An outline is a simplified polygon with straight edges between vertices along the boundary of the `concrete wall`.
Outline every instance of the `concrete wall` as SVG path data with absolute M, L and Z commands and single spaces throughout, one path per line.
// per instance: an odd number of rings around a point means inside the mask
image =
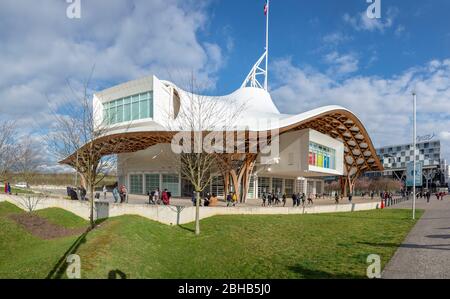
M 361 203 L 359 204 L 351 204 L 303 207 L 231 207 L 216 207 L 212 208 L 204 207 L 200 207 L 200 220 L 217 215 L 282 215 L 305 214 L 311 214 L 373 210 L 379 208 L 379 203 Z M 109 209 L 106 213 L 111 217 L 115 217 L 125 215 L 137 215 L 168 225 L 185 224 L 195 221 L 195 207 L 178 208 L 174 206 L 155 206 L 127 204 L 109 204 Z M 37 209 L 42 209 L 55 207 L 64 209 L 73 213 L 84 219 L 89 219 L 89 205 L 85 202 L 73 201 L 49 198 L 41 202 Z M 18 198 L 14 196 L 10 196 L 0 195 L 0 201 L 7 201 L 23 209 Z

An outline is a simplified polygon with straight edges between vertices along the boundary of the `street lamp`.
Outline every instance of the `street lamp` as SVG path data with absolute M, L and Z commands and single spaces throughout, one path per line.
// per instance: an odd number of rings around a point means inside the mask
M 414 153 L 413 158 L 413 208 L 412 206 L 413 212 L 413 217 L 412 215 L 413 220 L 415 219 L 416 207 L 416 128 L 416 110 L 417 96 L 415 91 L 414 90 L 412 94 L 413 96 L 413 149 Z

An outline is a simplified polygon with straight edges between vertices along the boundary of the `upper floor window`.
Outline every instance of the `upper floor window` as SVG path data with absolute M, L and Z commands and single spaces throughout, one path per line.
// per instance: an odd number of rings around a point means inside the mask
M 104 122 L 108 125 L 137 120 L 149 118 L 153 117 L 153 92 L 146 92 L 135 95 L 111 101 L 103 104 L 103 112 Z
M 310 141 L 309 146 L 309 165 L 327 169 L 336 169 L 335 161 L 336 157 L 336 151 L 330 148 Z

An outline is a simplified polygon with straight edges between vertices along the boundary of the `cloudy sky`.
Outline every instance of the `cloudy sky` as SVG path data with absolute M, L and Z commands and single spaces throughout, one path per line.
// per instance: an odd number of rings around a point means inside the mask
M 99 90 L 129 80 L 152 74 L 164 79 L 177 80 L 177 74 L 194 71 L 208 88 L 207 93 L 221 95 L 237 89 L 254 63 L 264 51 L 265 20 L 263 10 L 264 0 L 88 0 L 81 0 L 81 19 L 69 19 L 66 14 L 68 3 L 64 0 L 0 0 L 0 118 L 16 119 L 23 135 L 39 140 L 51 123 L 50 110 L 56 110 L 73 96 L 67 82 L 76 89 L 89 75 L 91 69 L 95 64 L 94 79 L 91 84 L 92 90 Z M 445 157 L 450 160 L 450 20 L 447 15 L 450 5 L 448 0 L 421 1 L 417 0 L 381 0 L 381 18 L 374 20 L 367 18 L 366 12 L 368 5 L 365 0 L 349 0 L 343 1 L 271 0 L 270 76 L 269 80 L 271 95 L 282 113 L 295 113 L 330 104 L 341 105 L 355 112 L 366 126 L 376 146 L 403 143 L 411 141 L 412 89 L 418 92 L 418 135 L 436 133 L 442 141 Z

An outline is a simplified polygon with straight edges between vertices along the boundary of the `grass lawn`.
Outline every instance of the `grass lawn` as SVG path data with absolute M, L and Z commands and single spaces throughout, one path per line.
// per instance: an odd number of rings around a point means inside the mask
M 81 258 L 82 278 L 106 278 L 110 277 L 143 278 L 364 278 L 367 266 L 366 259 L 369 254 L 380 254 L 383 268 L 415 223 L 410 218 L 410 210 L 378 210 L 364 212 L 312 215 L 254 216 L 222 216 L 209 218 L 201 221 L 202 234 L 197 238 L 193 233 L 194 224 L 177 227 L 171 227 L 136 216 L 124 216 L 105 220 L 99 227 L 77 241 L 76 252 Z M 13 222 L 4 216 L 9 213 L 20 213 L 11 204 L 0 203 L 0 226 L 7 228 L 0 231 L 0 278 L 9 277 L 45 278 L 78 237 L 70 237 L 48 241 L 39 240 L 25 232 Z M 87 223 L 68 212 L 54 209 L 39 212 L 41 216 L 55 223 L 76 227 Z M 52 277 L 65 277 L 64 274 L 53 273 Z

